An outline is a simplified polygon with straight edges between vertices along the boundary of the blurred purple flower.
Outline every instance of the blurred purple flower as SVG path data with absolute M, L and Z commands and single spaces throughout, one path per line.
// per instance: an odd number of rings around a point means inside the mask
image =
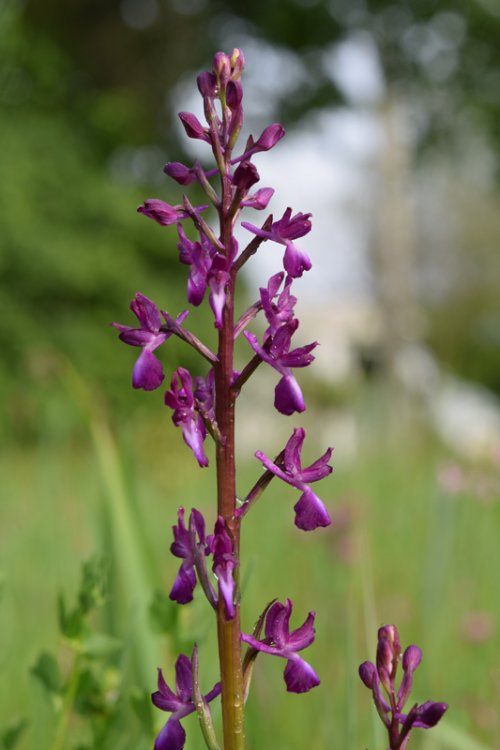
M 152 353 L 173 334 L 160 330 L 162 323 L 159 311 L 155 304 L 147 297 L 141 293 L 137 293 L 129 306 L 140 324 L 140 328 L 125 326 L 115 322 L 110 324 L 120 332 L 119 337 L 123 342 L 129 345 L 142 347 L 142 351 L 133 367 L 132 384 L 135 389 L 153 390 L 159 387 L 164 380 L 164 376 L 162 364 Z M 177 317 L 176 322 L 180 324 L 188 316 L 188 311 L 184 311 Z
M 302 495 L 294 507 L 295 513 L 295 525 L 299 528 L 306 531 L 330 525 L 331 520 L 324 504 L 309 487 L 309 483 L 317 481 L 329 475 L 332 471 L 332 467 L 328 465 L 333 449 L 329 448 L 323 455 L 308 467 L 302 469 L 301 460 L 301 451 L 306 432 L 303 428 L 295 428 L 285 447 L 284 452 L 283 465 L 277 465 L 259 450 L 254 455 L 261 461 L 265 468 L 279 478 L 301 491 Z
M 274 334 L 266 339 L 263 346 L 259 344 L 255 335 L 245 330 L 244 334 L 255 352 L 266 362 L 279 372 L 282 377 L 275 389 L 275 398 L 274 405 L 279 412 L 288 416 L 296 412 L 302 412 L 306 408 L 301 389 L 292 373 L 290 368 L 307 367 L 314 359 L 310 352 L 317 346 L 317 341 L 290 351 L 291 339 L 300 322 L 295 319 L 279 327 Z
M 285 604 L 276 601 L 268 610 L 265 623 L 265 636 L 264 640 L 258 640 L 253 636 L 242 633 L 241 640 L 257 651 L 281 657 L 288 661 L 283 674 L 288 692 L 303 693 L 320 684 L 320 680 L 311 666 L 296 653 L 312 644 L 315 635 L 314 626 L 315 613 L 310 611 L 304 624 L 290 633 L 289 628 L 289 622 L 293 605 L 290 599 L 286 599 Z
M 311 229 L 310 213 L 306 214 L 298 213 L 291 217 L 292 209 L 288 207 L 280 220 L 273 223 L 268 231 L 247 222 L 241 222 L 242 226 L 257 236 L 265 240 L 271 240 L 283 245 L 287 248 L 283 259 L 285 271 L 293 278 L 301 277 L 304 271 L 308 271 L 312 266 L 309 257 L 292 243 L 292 240 L 306 235 Z
M 188 239 L 180 222 L 177 226 L 179 241 L 177 246 L 179 251 L 179 258 L 182 263 L 190 266 L 190 271 L 188 281 L 188 301 L 195 306 L 198 306 L 203 300 L 207 286 L 207 279 L 213 260 L 216 251 L 208 240 L 202 234 L 199 241 L 192 241 Z
M 161 710 L 171 713 L 171 716 L 155 740 L 154 750 L 180 750 L 184 747 L 186 736 L 185 731 L 179 721 L 196 710 L 193 692 L 193 670 L 192 661 L 185 655 L 181 654 L 178 658 L 175 665 L 176 677 L 176 692 L 174 693 L 165 682 L 161 669 L 158 669 L 158 690 L 152 694 L 151 698 L 154 705 Z M 222 690 L 219 682 L 203 698 L 208 703 L 218 696 Z
M 209 143 L 210 141 L 207 128 L 204 128 L 195 115 L 188 112 L 179 112 L 178 116 L 188 137 L 195 139 L 199 139 Z
M 171 382 L 171 389 L 165 393 L 165 404 L 174 410 L 172 420 L 176 426 L 181 426 L 184 440 L 193 451 L 198 463 L 202 467 L 208 466 L 208 460 L 203 451 L 203 441 L 208 433 L 201 417 L 195 409 L 195 400 L 193 394 L 191 374 L 185 369 L 180 366 L 173 374 Z
M 415 644 L 407 647 L 402 658 L 403 677 L 396 695 L 395 679 L 401 648 L 397 628 L 393 625 L 387 625 L 379 628 L 378 635 L 376 665 L 368 661 L 360 665 L 359 674 L 362 681 L 371 691 L 377 711 L 388 732 L 390 750 L 404 750 L 408 741 L 410 732 L 414 728 L 430 728 L 436 725 L 448 708 L 447 703 L 427 701 L 420 705 L 415 704 L 406 715 L 402 711 L 411 693 L 414 672 L 418 667 L 422 658 L 422 651 Z M 385 698 L 381 689 L 383 685 L 389 701 Z

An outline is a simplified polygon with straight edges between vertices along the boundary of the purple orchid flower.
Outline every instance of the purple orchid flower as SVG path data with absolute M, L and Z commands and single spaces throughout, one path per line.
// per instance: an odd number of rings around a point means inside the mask
M 302 495 L 294 507 L 295 513 L 295 525 L 300 529 L 307 531 L 330 525 L 331 520 L 324 504 L 309 487 L 309 483 L 317 481 L 329 475 L 332 471 L 332 467 L 328 465 L 333 449 L 329 448 L 321 457 L 308 467 L 302 469 L 301 460 L 301 452 L 306 433 L 303 428 L 295 428 L 285 447 L 284 452 L 283 465 L 277 465 L 259 450 L 254 454 L 262 463 L 266 469 L 279 478 L 301 491 Z
M 183 263 L 190 266 L 190 271 L 188 281 L 188 301 L 195 306 L 198 306 L 203 300 L 207 286 L 207 278 L 212 265 L 214 255 L 216 251 L 208 240 L 202 234 L 199 241 L 192 241 L 187 238 L 180 222 L 177 226 L 179 239 L 178 247 L 179 251 L 179 260 Z
M 270 277 L 267 287 L 259 289 L 263 311 L 269 324 L 269 326 L 265 333 L 265 338 L 276 333 L 281 325 L 290 323 L 293 319 L 294 315 L 293 309 L 298 299 L 291 294 L 290 291 L 293 280 L 291 277 L 287 277 L 284 288 L 279 295 L 277 301 L 272 302 L 277 295 L 285 274 L 281 272 Z
M 161 669 L 158 669 L 158 690 L 152 694 L 151 698 L 154 705 L 161 710 L 171 713 L 171 716 L 155 740 L 154 750 L 182 750 L 185 744 L 186 734 L 179 720 L 196 711 L 193 692 L 193 668 L 192 661 L 185 655 L 181 654 L 178 658 L 175 665 L 176 677 L 176 693 L 172 691 L 165 681 Z M 221 686 L 219 682 L 203 697 L 207 704 L 221 693 Z
M 304 271 L 308 271 L 312 266 L 309 257 L 292 243 L 292 240 L 306 235 L 311 229 L 310 213 L 306 214 L 298 213 L 292 217 L 292 209 L 288 207 L 280 220 L 273 223 L 268 231 L 247 222 L 242 222 L 242 226 L 257 236 L 265 240 L 271 240 L 285 246 L 286 248 L 283 261 L 285 270 L 292 278 L 301 277 Z
M 208 460 L 203 450 L 203 443 L 207 435 L 207 431 L 201 417 L 196 411 L 192 385 L 192 377 L 186 369 L 179 367 L 173 374 L 171 382 L 171 389 L 165 393 L 165 404 L 174 410 L 172 420 L 176 426 L 181 426 L 184 440 L 192 450 L 201 468 L 208 466 Z
M 173 555 L 183 560 L 169 595 L 170 599 L 180 604 L 186 604 L 193 600 L 193 594 L 196 584 L 195 555 L 196 551 L 203 557 L 207 556 L 210 552 L 209 540 L 205 538 L 205 523 L 202 514 L 197 510 L 193 508 L 190 515 L 189 524 L 189 529 L 185 527 L 184 516 L 184 508 L 180 507 L 178 511 L 178 524 L 172 527 L 174 540 L 170 548 Z
M 257 651 L 281 657 L 287 660 L 284 677 L 288 692 L 303 693 L 320 684 L 320 680 L 311 666 L 296 653 L 312 644 L 315 636 L 314 625 L 315 613 L 310 611 L 304 624 L 290 633 L 289 628 L 289 622 L 293 605 L 290 599 L 286 599 L 285 604 L 276 601 L 268 610 L 265 623 L 265 636 L 264 640 L 258 640 L 253 636 L 242 633 L 241 640 Z
M 256 353 L 282 375 L 281 379 L 275 389 L 275 398 L 274 405 L 279 412 L 288 416 L 296 412 L 303 412 L 306 408 L 301 389 L 292 373 L 290 368 L 307 367 L 314 359 L 310 352 L 317 346 L 317 342 L 290 351 L 291 339 L 300 322 L 295 319 L 279 327 L 272 337 L 268 337 L 263 346 L 260 346 L 255 335 L 249 332 L 243 333 Z
M 438 723 L 448 708 L 447 703 L 427 701 L 420 705 L 415 704 L 407 714 L 401 713 L 411 693 L 414 672 L 421 662 L 422 652 L 416 645 L 410 645 L 405 651 L 402 658 L 403 676 L 400 687 L 396 695 L 395 680 L 401 648 L 397 628 L 393 625 L 387 625 L 379 628 L 378 635 L 376 665 L 368 661 L 360 665 L 359 674 L 362 681 L 372 692 L 373 699 L 378 713 L 388 732 L 390 750 L 405 750 L 412 728 L 431 728 Z M 381 689 L 382 685 L 389 700 L 384 697 Z
M 130 308 L 140 323 L 140 328 L 135 328 L 116 323 L 110 324 L 120 332 L 119 337 L 123 342 L 129 345 L 142 347 L 142 351 L 134 365 L 132 377 L 132 384 L 135 389 L 153 390 L 159 387 L 165 378 L 161 362 L 152 353 L 171 336 L 171 332 L 164 332 L 160 330 L 162 323 L 157 306 L 147 297 L 141 293 L 137 293 L 131 303 Z M 177 317 L 176 322 L 181 324 L 188 314 L 187 309 Z
M 165 202 L 158 199 L 147 199 L 142 205 L 137 208 L 137 212 L 141 213 L 155 221 L 162 226 L 166 226 L 174 224 L 185 219 L 189 218 L 189 215 L 181 205 L 173 206 Z M 196 209 L 198 211 L 204 210 L 208 206 L 201 206 Z
M 228 532 L 226 524 L 223 517 L 219 516 L 215 525 L 214 534 L 211 543 L 213 554 L 213 571 L 218 580 L 220 593 L 225 605 L 227 620 L 233 619 L 235 613 L 233 597 L 234 597 L 235 584 L 233 573 L 236 566 L 232 540 Z

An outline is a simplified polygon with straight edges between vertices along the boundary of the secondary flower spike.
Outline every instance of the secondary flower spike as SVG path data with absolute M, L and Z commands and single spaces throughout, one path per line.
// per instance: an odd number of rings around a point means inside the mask
M 265 623 L 265 638 L 261 641 L 252 636 L 242 633 L 241 640 L 249 645 L 252 649 L 286 659 L 287 663 L 284 673 L 284 678 L 288 692 L 304 693 L 321 683 L 313 668 L 297 654 L 313 643 L 315 634 L 314 627 L 315 612 L 310 612 L 304 624 L 290 633 L 289 628 L 289 623 L 293 605 L 290 599 L 286 599 L 285 603 L 275 602 L 268 610 Z
M 255 454 L 267 470 L 290 485 L 302 491 L 302 495 L 294 507 L 295 513 L 295 525 L 299 528 L 307 531 L 330 525 L 331 520 L 324 504 L 310 488 L 308 484 L 324 478 L 332 472 L 332 467 L 328 465 L 333 449 L 329 448 L 321 457 L 308 467 L 302 469 L 301 460 L 302 447 L 306 434 L 304 428 L 296 428 L 285 446 L 283 464 L 277 465 L 259 450 Z
M 397 694 L 395 680 L 401 650 L 398 631 L 394 625 L 385 625 L 378 630 L 376 665 L 368 661 L 360 665 L 359 674 L 362 681 L 371 691 L 377 711 L 388 732 L 389 750 L 405 750 L 412 728 L 431 728 L 438 723 L 448 708 L 447 703 L 427 701 L 420 705 L 414 704 L 407 714 L 402 712 L 411 692 L 413 675 L 422 660 L 422 652 L 416 645 L 410 645 L 405 651 L 402 659 L 403 677 Z M 383 686 L 386 696 L 382 692 Z
M 163 367 L 160 361 L 154 356 L 153 352 L 170 337 L 172 333 L 159 331 L 162 324 L 158 307 L 147 297 L 141 293 L 137 293 L 131 303 L 130 308 L 140 323 L 140 328 L 134 328 L 116 323 L 110 324 L 120 332 L 119 337 L 123 342 L 129 345 L 142 347 L 142 351 L 133 368 L 132 384 L 135 389 L 153 390 L 159 387 L 164 379 Z M 188 311 L 184 311 L 177 317 L 176 322 L 180 324 L 188 316 Z
M 165 681 L 161 669 L 158 670 L 158 690 L 152 694 L 151 698 L 154 705 L 161 710 L 172 713 L 165 725 L 156 738 L 153 750 L 180 750 L 184 747 L 186 736 L 185 731 L 179 721 L 196 710 L 193 693 L 193 672 L 192 661 L 185 655 L 181 654 L 178 658 L 175 665 L 176 677 L 176 693 L 172 691 Z M 208 694 L 203 697 L 207 704 L 221 693 L 221 683 L 217 683 Z

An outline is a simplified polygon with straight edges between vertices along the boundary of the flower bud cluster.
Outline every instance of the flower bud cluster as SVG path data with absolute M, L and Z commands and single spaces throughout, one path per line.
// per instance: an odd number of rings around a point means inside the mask
M 376 658 L 376 665 L 368 661 L 359 666 L 359 675 L 365 686 L 371 690 L 376 709 L 388 732 L 390 750 L 405 750 L 412 728 L 431 728 L 439 722 L 448 707 L 446 703 L 427 701 L 420 705 L 414 704 L 407 713 L 402 713 L 410 696 L 413 682 L 413 674 L 421 662 L 422 651 L 415 645 L 409 645 L 403 653 L 402 662 L 403 676 L 398 691 L 395 683 L 401 649 L 398 631 L 394 625 L 387 625 L 379 628 Z

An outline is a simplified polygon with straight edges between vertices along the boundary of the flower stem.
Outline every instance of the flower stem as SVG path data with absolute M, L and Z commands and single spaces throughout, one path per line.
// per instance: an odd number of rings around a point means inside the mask
M 218 361 L 214 366 L 216 401 L 216 420 L 223 439 L 216 446 L 218 515 L 223 517 L 233 542 L 233 552 L 236 563 L 235 575 L 237 591 L 238 585 L 240 550 L 240 521 L 236 516 L 235 437 L 235 396 L 231 388 L 233 373 L 234 335 L 234 297 L 236 274 L 233 270 L 228 283 L 219 339 Z M 221 690 L 224 750 L 245 750 L 244 721 L 243 679 L 240 633 L 240 601 L 235 601 L 235 613 L 233 619 L 227 620 L 223 597 L 219 595 L 217 614 L 219 654 L 221 677 Z M 231 248 L 232 228 L 228 215 L 231 199 L 231 185 L 228 175 L 228 164 L 226 172 L 221 174 L 222 194 L 220 213 L 221 240 L 229 257 Z

